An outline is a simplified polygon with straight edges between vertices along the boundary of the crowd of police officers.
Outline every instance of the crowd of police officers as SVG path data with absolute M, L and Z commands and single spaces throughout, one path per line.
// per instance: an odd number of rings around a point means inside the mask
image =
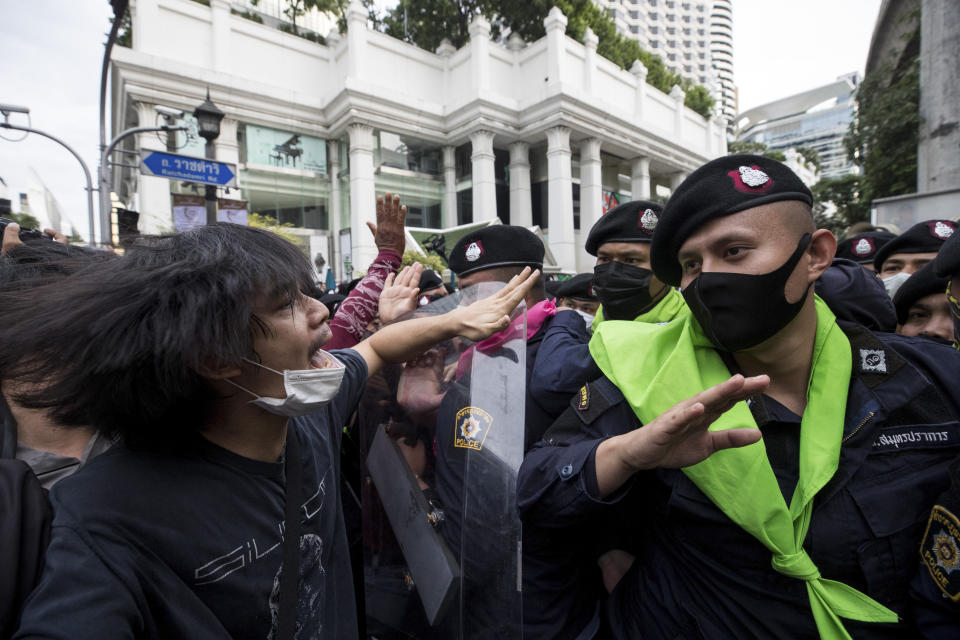
M 584 248 L 597 259 L 593 272 L 557 282 L 536 278 L 546 253 L 540 238 L 522 226 L 491 225 L 462 236 L 446 257 L 460 289 L 452 293 L 436 272 L 410 266 L 379 285 L 381 329 L 367 316 L 352 319 L 368 328 L 353 347 L 367 364 L 333 351 L 348 370 L 326 418 L 329 436 L 296 436 L 308 461 L 321 441 L 330 451 L 316 489 L 323 507 L 305 496 L 299 519 L 319 537 L 321 574 L 301 568 L 299 589 L 284 586 L 284 559 L 297 556 L 279 529 L 274 583 L 261 585 L 266 626 L 247 631 L 229 623 L 231 592 L 211 594 L 197 572 L 183 579 L 192 607 L 209 607 L 231 637 L 338 637 L 409 638 L 955 638 L 960 632 L 960 240 L 953 220 L 925 220 L 898 234 L 884 228 L 852 229 L 842 241 L 813 224 L 811 192 L 786 165 L 757 155 L 731 155 L 711 161 L 688 176 L 666 204 L 632 200 L 609 211 L 590 229 Z M 177 606 L 156 604 L 155 577 L 113 569 L 111 552 L 140 544 L 111 529 L 126 522 L 86 526 L 75 511 L 58 522 L 58 505 L 75 506 L 82 487 L 111 479 L 108 458 L 144 455 L 132 429 L 98 429 L 98 410 L 80 400 L 74 413 L 55 413 L 65 427 L 82 423 L 101 439 L 74 457 L 85 462 L 112 441 L 113 447 L 55 489 L 51 548 L 61 553 L 41 572 L 50 516 L 31 523 L 44 543 L 17 558 L 41 586 L 4 587 L 4 632 L 23 637 L 94 637 L 97 623 L 62 614 L 66 608 L 106 609 L 134 636 L 158 637 L 199 624 L 197 614 L 173 625 Z M 52 408 L 54 400 L 10 382 L 36 371 L 80 374 L 57 357 L 69 348 L 63 323 L 49 322 L 27 347 L 0 359 L 4 398 L 4 459 L 38 456 L 17 443 L 14 407 Z M 213 350 L 209 359 L 187 363 L 220 398 L 231 392 L 222 380 L 256 397 L 259 410 L 282 416 L 287 435 L 311 429 L 290 398 L 317 412 L 327 403 L 309 401 L 320 383 L 308 380 L 299 391 L 290 365 L 278 364 L 284 379 L 274 403 L 253 374 L 240 376 Z M 253 240 L 239 239 L 235 253 L 201 242 L 167 256 L 153 244 L 127 270 L 189 265 L 192 273 L 215 275 L 248 263 Z M 110 604 L 71 600 L 57 584 L 83 587 L 85 573 L 114 576 L 129 596 L 115 596 L 130 611 L 117 616 Z M 15 280 L 29 262 L 35 287 L 63 286 L 100 263 L 34 274 L 44 257 L 14 260 L 23 247 L 5 247 L 3 278 Z M 290 531 L 290 446 L 281 439 L 272 504 Z M 214 440 L 212 422 L 199 421 L 198 432 L 235 455 L 264 460 L 226 438 Z M 137 377 L 166 344 L 145 350 L 119 373 Z M 178 577 L 191 562 L 138 548 Z M 4 469 L 4 480 L 27 497 L 30 478 Z M 240 550 L 237 576 L 267 551 Z M 0 311 L 5 340 L 19 335 L 5 323 L 28 316 Z M 2 286 L 0 302 L 15 302 L 25 287 Z M 189 254 L 202 248 L 223 252 L 223 264 Z M 63 529 L 80 538 L 84 551 L 62 546 Z M 230 528 L 230 513 L 220 513 L 206 532 Z M 27 355 L 51 363 L 49 369 L 23 367 Z M 34 356 L 44 339 L 54 341 L 57 352 Z M 311 517 L 334 519 L 332 527 L 311 529 Z M 196 483 L 232 482 L 198 473 Z M 270 323 L 253 301 L 247 314 Z M 195 287 L 179 273 L 170 286 Z M 6 499 L 24 514 L 26 500 Z

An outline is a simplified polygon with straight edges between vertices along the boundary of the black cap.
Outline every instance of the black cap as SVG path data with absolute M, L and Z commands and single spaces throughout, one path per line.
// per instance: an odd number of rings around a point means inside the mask
M 886 231 L 872 231 L 858 234 L 844 240 L 838 244 L 836 257 L 853 261 L 862 264 L 872 264 L 876 252 L 896 237 L 893 233 Z
M 897 254 L 908 254 L 938 252 L 946 240 L 953 235 L 957 227 L 956 223 L 950 220 L 939 220 L 935 219 L 917 223 L 878 250 L 874 258 L 875 271 L 880 272 L 884 261 L 892 255 Z
M 944 242 L 933 262 L 936 275 L 943 277 L 952 277 L 960 274 L 960 233 L 954 233 L 949 239 Z
M 593 293 L 592 287 L 593 273 L 583 273 L 561 283 L 556 292 L 556 297 L 571 298 L 588 301 L 597 301 L 597 297 Z
M 450 253 L 448 263 L 450 268 L 458 277 L 482 270 L 507 266 L 530 266 L 537 269 L 542 269 L 545 251 L 543 243 L 535 234 L 524 227 L 511 225 L 491 225 L 469 233 L 458 241 Z
M 420 278 L 418 287 L 419 285 L 420 292 L 433 290 L 444 285 L 443 281 L 440 275 L 435 270 L 429 269 L 424 269 Z
M 897 291 L 892 301 L 896 309 L 898 324 L 905 324 L 910 307 L 921 298 L 933 294 L 939 293 L 944 295 L 949 278 L 936 276 L 932 263 L 928 263 L 908 278 Z
M 585 244 L 586 252 L 596 257 L 600 245 L 609 242 L 650 242 L 657 226 L 663 209 L 661 205 L 650 201 L 636 200 L 621 204 L 605 213 L 591 228 Z
M 665 206 L 651 244 L 651 257 L 652 269 L 660 281 L 676 286 L 681 282 L 681 269 L 677 256 L 680 248 L 687 238 L 709 221 L 765 204 L 781 201 L 800 201 L 812 207 L 812 193 L 795 173 L 782 163 L 758 155 L 740 154 L 720 157 L 700 167 L 682 182 Z

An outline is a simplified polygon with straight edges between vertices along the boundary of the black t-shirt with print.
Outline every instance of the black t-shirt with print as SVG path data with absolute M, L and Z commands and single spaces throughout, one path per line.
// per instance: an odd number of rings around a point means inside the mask
M 121 446 L 99 457 L 78 474 L 60 483 L 51 494 L 56 515 L 42 581 L 26 605 L 18 637 L 79 638 L 125 637 L 270 638 L 275 637 L 284 514 L 284 465 L 247 459 L 204 440 L 195 455 L 175 456 L 131 452 Z M 341 428 L 358 400 L 368 375 L 365 362 L 354 350 L 333 352 L 347 367 L 337 398 L 316 414 L 290 420 L 299 435 L 303 462 L 301 553 L 301 579 L 297 620 L 299 638 L 357 638 L 354 594 L 338 487 Z

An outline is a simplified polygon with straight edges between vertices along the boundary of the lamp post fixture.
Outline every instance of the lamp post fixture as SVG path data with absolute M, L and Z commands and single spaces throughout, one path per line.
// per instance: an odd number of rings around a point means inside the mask
M 214 140 L 220 135 L 220 124 L 225 114 L 210 99 L 208 86 L 205 101 L 196 107 L 193 114 L 197 121 L 198 134 L 206 140 L 205 151 L 205 157 L 210 160 L 215 160 L 215 151 Z M 217 221 L 217 198 L 216 185 L 205 185 L 206 222 L 209 226 Z

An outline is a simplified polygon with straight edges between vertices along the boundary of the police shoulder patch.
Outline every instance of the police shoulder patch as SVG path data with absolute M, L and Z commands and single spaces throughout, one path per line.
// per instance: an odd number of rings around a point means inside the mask
M 467 406 L 458 411 L 455 418 L 454 446 L 478 451 L 482 450 L 484 442 L 488 434 L 493 421 L 492 416 L 481 408 Z
M 921 557 L 933 580 L 945 595 L 953 601 L 960 601 L 960 520 L 950 511 L 939 505 L 935 505 L 932 510 L 920 549 Z

